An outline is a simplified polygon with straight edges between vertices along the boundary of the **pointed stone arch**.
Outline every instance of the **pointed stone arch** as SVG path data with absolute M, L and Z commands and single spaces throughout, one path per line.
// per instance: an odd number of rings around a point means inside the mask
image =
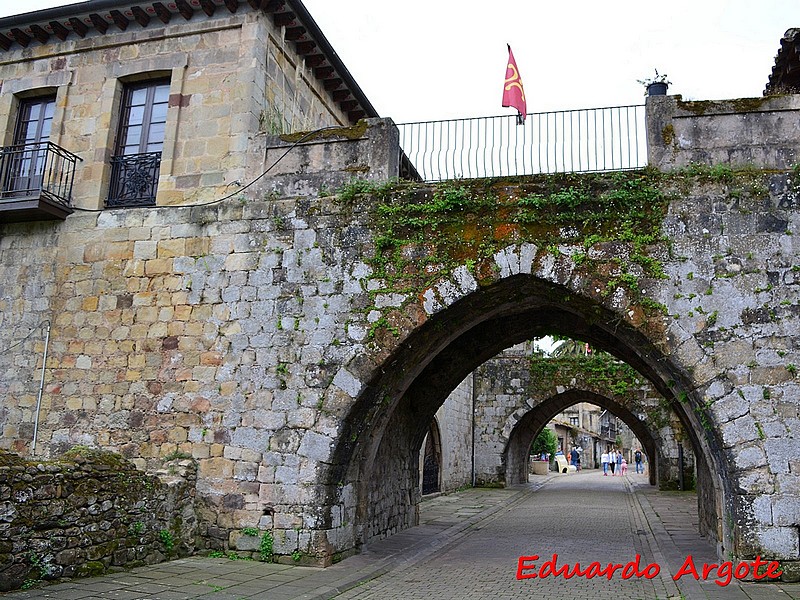
M 694 408 L 701 405 L 689 372 L 664 351 L 664 331 L 657 340 L 621 317 L 611 308 L 565 285 L 571 278 L 570 272 L 551 262 L 545 270 L 554 281 L 524 272 L 521 266 L 523 248 L 515 261 L 506 259 L 506 269 L 495 283 L 479 288 L 462 281 L 458 289 L 450 278 L 421 297 L 429 315 L 400 342 L 363 389 L 346 416 L 331 458 L 330 479 L 337 487 L 329 487 L 331 500 L 340 507 L 342 520 L 354 524 L 349 533 L 356 545 L 373 538 L 392 534 L 417 523 L 419 495 L 417 454 L 434 414 L 457 384 L 472 370 L 508 346 L 553 333 L 583 340 L 631 365 L 669 401 L 690 438 L 696 455 L 706 463 L 698 479 L 708 501 L 704 518 L 709 532 L 719 540 L 728 539 L 722 516 L 727 496 L 727 461 L 715 432 L 706 430 Z M 442 303 L 444 290 L 461 289 Z
M 511 432 L 504 450 L 506 473 L 506 484 L 511 485 L 527 482 L 529 450 L 534 439 L 553 417 L 566 408 L 578 402 L 590 402 L 608 410 L 621 419 L 633 432 L 642 444 L 649 463 L 657 468 L 650 468 L 650 483 L 656 485 L 658 468 L 663 461 L 660 451 L 660 442 L 652 430 L 625 406 L 605 396 L 587 390 L 571 389 L 550 397 L 526 412 L 516 423 Z
M 442 488 L 441 478 L 442 472 L 442 445 L 440 429 L 437 419 L 434 417 L 429 426 L 428 431 L 423 444 L 423 448 L 421 457 L 422 461 L 421 474 L 421 494 L 426 495 L 440 492 Z

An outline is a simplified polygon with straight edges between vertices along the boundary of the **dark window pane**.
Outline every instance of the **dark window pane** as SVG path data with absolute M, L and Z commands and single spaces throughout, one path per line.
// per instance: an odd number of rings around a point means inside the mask
M 3 186 L 4 190 L 23 192 L 27 193 L 32 190 L 37 190 L 41 188 L 43 171 L 47 154 L 44 144 L 49 138 L 54 110 L 55 101 L 53 97 L 21 100 L 20 104 L 14 138 L 15 145 L 22 146 L 15 149 L 12 157 L 8 159 L 8 168 L 3 175 L 4 179 Z
M 160 122 L 165 122 L 167 114 L 167 104 L 157 104 L 153 106 L 152 110 L 151 123 Z
M 164 139 L 165 127 L 165 123 L 153 123 L 150 127 L 148 138 L 148 144 L 158 143 L 162 143 Z
M 41 131 L 40 135 L 42 139 L 49 139 L 51 131 L 52 117 L 42 123 Z
M 169 83 L 162 81 L 135 84 L 129 87 L 124 95 L 124 102 L 121 108 L 117 151 L 112 160 L 112 174 L 106 206 L 154 206 L 167 113 L 167 104 L 169 96 Z
M 148 152 L 151 145 L 163 143 L 169 93 L 169 83 L 164 81 L 151 82 L 134 84 L 127 89 L 124 95 L 125 104 L 121 108 L 121 119 L 118 140 L 118 149 L 117 153 L 125 155 Z
M 144 116 L 145 110 L 145 106 L 134 106 L 136 107 L 131 107 L 128 118 L 128 124 L 142 124 Z
M 136 125 L 132 126 L 127 130 L 124 143 L 125 146 L 139 145 L 141 140 L 142 130 L 142 126 Z

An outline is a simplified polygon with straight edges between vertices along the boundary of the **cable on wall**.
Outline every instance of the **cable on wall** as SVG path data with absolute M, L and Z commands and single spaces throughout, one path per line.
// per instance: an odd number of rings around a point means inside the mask
M 265 176 L 287 156 L 295 147 L 304 142 L 325 131 L 341 129 L 341 126 L 327 126 L 306 133 L 294 142 L 263 172 L 251 181 L 235 191 L 220 198 L 206 202 L 191 204 L 160 206 L 137 207 L 150 209 L 157 208 L 186 208 L 207 206 L 219 203 L 234 197 L 253 185 Z M 105 212 L 109 209 L 104 208 L 98 209 L 89 209 L 73 206 L 72 209 L 77 211 L 95 213 Z

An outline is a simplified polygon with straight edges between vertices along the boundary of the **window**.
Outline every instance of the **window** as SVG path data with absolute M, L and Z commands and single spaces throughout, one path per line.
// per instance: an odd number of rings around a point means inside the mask
M 570 425 L 573 426 L 579 426 L 579 417 L 577 416 L 571 416 L 570 418 L 569 416 Z
M 123 91 L 120 121 L 114 157 L 112 159 L 112 174 L 107 207 L 154 206 L 164 137 L 169 96 L 169 81 L 159 80 L 127 85 Z
M 55 109 L 55 97 L 49 97 L 21 100 L 14 138 L 14 145 L 3 150 L 3 190 L 6 195 L 15 196 L 35 195 L 41 189 L 53 116 Z

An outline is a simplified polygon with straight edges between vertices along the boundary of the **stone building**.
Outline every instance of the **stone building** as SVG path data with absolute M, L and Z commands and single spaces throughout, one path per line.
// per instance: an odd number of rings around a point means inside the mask
M 274 134 L 356 123 L 359 119 L 378 115 L 300 1 L 193 0 L 129 2 L 92 1 L 0 19 L 0 130 L 5 148 L 3 169 L 9 176 L 0 210 L 2 222 L 63 218 L 73 209 L 173 205 L 212 201 L 235 193 L 266 169 L 268 139 Z M 31 190 L 44 169 L 46 181 L 39 198 Z M 203 254 L 208 248 L 195 248 L 192 253 Z
M 239 385 L 221 378 L 230 348 L 214 341 L 231 314 L 223 305 L 246 279 L 253 257 L 235 256 L 223 266 L 211 258 L 239 227 L 214 211 L 218 202 L 240 208 L 259 182 L 259 194 L 272 194 L 282 175 L 270 172 L 270 186 L 262 187 L 264 174 L 294 144 L 277 138 L 285 132 L 318 131 L 320 138 L 345 130 L 350 151 L 324 156 L 327 145 L 310 142 L 280 165 L 291 173 L 294 188 L 310 186 L 289 162 L 324 164 L 326 184 L 333 187 L 353 177 L 387 179 L 387 172 L 369 168 L 370 153 L 350 126 L 378 115 L 300 0 L 177 0 L 170 2 L 89 1 L 0 19 L 0 131 L 4 148 L 0 156 L 0 243 L 7 254 L 0 283 L 0 346 L 16 349 L 0 367 L 0 446 L 30 457 L 52 457 L 77 444 L 119 451 L 141 468 L 156 467 L 164 456 L 191 456 L 203 463 L 200 488 L 206 507 L 204 536 L 219 536 L 212 545 L 228 545 L 228 533 L 246 522 L 257 527 L 271 501 L 260 500 L 256 475 L 268 441 L 259 428 L 278 424 L 267 399 L 260 401 L 234 426 Z M 210 270 L 186 280 L 173 269 L 183 260 L 203 260 Z M 38 398 L 33 372 L 48 351 L 48 374 Z M 289 421 L 307 427 L 310 408 L 296 406 Z M 259 349 L 258 363 L 289 364 L 282 349 L 263 358 Z M 179 220 L 156 207 L 186 206 Z M 5 342 L 30 339 L 31 327 L 47 335 L 33 336 L 33 346 Z M 252 300 L 267 281 L 251 277 Z M 273 226 L 286 217 L 275 211 L 264 218 Z M 207 213 L 186 219 L 192 206 Z M 157 211 L 146 219 L 140 211 L 150 206 Z M 203 286 L 216 279 L 215 292 Z M 210 230 L 195 236 L 196 225 Z M 269 247 L 287 243 L 283 236 Z
M 646 100 L 649 171 L 435 185 L 373 185 L 402 174 L 397 127 L 376 115 L 298 1 L 184 0 L 130 4 L 109 0 L 89 2 L 0 20 L 0 126 L 5 136 L 0 236 L 0 415 L 3 447 L 45 458 L 78 443 L 119 452 L 144 469 L 181 453 L 197 460 L 197 547 L 238 548 L 243 527 L 272 534 L 275 554 L 324 565 L 354 552 L 366 542 L 416 524 L 420 497 L 420 449 L 438 409 L 474 370 L 486 372 L 458 393 L 494 399 L 475 418 L 485 451 L 475 453 L 474 470 L 492 481 L 519 482 L 526 474 L 531 439 L 552 417 L 579 400 L 593 402 L 623 417 L 646 448 L 654 484 L 676 468 L 670 449 L 683 442 L 695 456 L 701 529 L 716 539 L 722 556 L 780 558 L 786 571 L 800 572 L 798 410 L 800 243 L 796 175 L 800 97 L 789 95 L 724 102 L 686 102 L 676 95 Z M 562 368 L 565 386 L 542 374 L 553 365 L 507 360 L 501 372 L 489 360 L 508 347 L 552 333 L 584 341 L 625 361 L 645 385 L 619 389 Z M 554 202 L 552 190 L 583 185 L 590 200 L 572 222 L 525 227 L 531 199 Z M 286 127 L 336 126 L 307 135 L 274 137 Z M 600 216 L 591 209 L 613 199 L 615 210 Z M 608 219 L 606 230 L 588 231 L 598 216 Z M 602 237 L 619 226 L 630 238 Z M 360 181 L 330 193 L 355 176 Z
M 562 452 L 568 453 L 571 446 L 577 446 L 581 449 L 582 463 L 582 468 L 597 468 L 602 452 L 607 450 L 616 445 L 617 434 L 626 437 L 631 431 L 612 414 L 596 405 L 584 402 L 579 402 L 560 413 L 552 420 Z M 629 449 L 630 443 L 623 447 Z

